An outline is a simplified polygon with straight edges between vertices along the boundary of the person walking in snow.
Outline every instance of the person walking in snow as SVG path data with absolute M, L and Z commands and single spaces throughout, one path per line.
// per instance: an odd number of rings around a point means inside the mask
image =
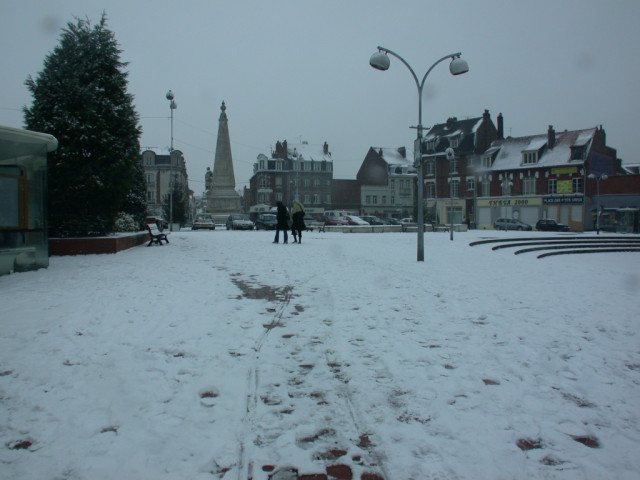
M 281 229 L 284 233 L 283 243 L 287 245 L 288 241 L 289 217 L 287 209 L 281 201 L 277 201 L 277 217 L 276 215 L 277 220 L 276 231 L 274 241 L 275 244 L 279 243 L 279 233 Z
M 301 243 L 302 233 L 306 228 L 304 221 L 305 211 L 304 206 L 298 200 L 294 200 L 291 212 L 292 216 L 292 234 L 294 239 L 293 243 Z

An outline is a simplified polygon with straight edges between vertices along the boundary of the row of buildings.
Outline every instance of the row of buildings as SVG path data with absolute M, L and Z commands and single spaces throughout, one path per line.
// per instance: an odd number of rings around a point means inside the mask
M 199 205 L 202 210 L 214 213 L 229 213 L 240 211 L 255 213 L 266 210 L 279 200 L 289 206 L 297 198 L 306 206 L 308 214 L 319 214 L 330 209 L 344 209 L 358 214 L 400 218 L 415 217 L 417 209 L 417 181 L 423 182 L 425 222 L 446 224 L 466 222 L 477 228 L 491 228 L 498 217 L 517 218 L 533 226 L 539 218 L 550 218 L 566 224 L 575 232 L 593 229 L 598 204 L 604 214 L 601 225 L 612 219 L 614 209 L 640 207 L 640 177 L 636 167 L 622 165 L 615 149 L 608 146 L 603 126 L 577 130 L 556 131 L 550 124 L 544 133 L 520 137 L 504 137 L 504 117 L 499 113 L 495 124 L 487 109 L 478 117 L 459 120 L 454 117 L 432 127 L 422 138 L 422 178 L 418 179 L 414 153 L 403 146 L 396 148 L 368 147 L 355 179 L 335 179 L 333 172 L 334 159 L 327 143 L 321 144 L 277 142 L 270 153 L 257 155 L 248 189 L 232 195 L 235 190 L 226 108 L 223 102 L 213 173 L 209 168 L 205 179 L 207 188 Z M 170 158 L 147 149 L 142 155 L 147 171 L 149 206 L 157 209 L 162 203 L 162 183 L 169 185 L 171 174 L 187 188 L 186 166 L 181 151 L 172 151 Z M 448 160 L 446 152 L 450 147 L 456 154 Z

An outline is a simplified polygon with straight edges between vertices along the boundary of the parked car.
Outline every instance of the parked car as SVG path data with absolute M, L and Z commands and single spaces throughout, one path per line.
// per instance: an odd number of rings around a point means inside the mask
M 540 219 L 536 224 L 536 230 L 543 231 L 570 231 L 569 226 L 559 223 L 555 220 L 551 219 Z
M 201 213 L 197 214 L 195 218 L 191 228 L 192 230 L 205 229 L 215 230 L 215 222 L 212 214 Z
M 258 230 L 262 229 L 267 230 L 275 230 L 277 223 L 277 216 L 273 214 L 260 214 L 255 221 L 255 228 Z
M 505 230 L 532 231 L 532 226 L 521 221 L 516 219 L 510 218 L 498 218 L 494 223 L 494 228 L 497 230 Z
M 228 216 L 226 223 L 226 230 L 253 230 L 255 226 L 248 216 L 244 214 L 232 214 Z
M 401 225 L 401 223 L 399 219 L 391 217 L 389 217 L 385 220 L 387 225 Z
M 316 216 L 313 218 L 319 222 L 323 222 L 326 226 L 346 225 L 348 224 L 344 217 L 345 216 L 334 217 L 330 217 L 332 218 L 322 215 L 320 216 Z
M 344 217 L 348 223 L 348 225 L 358 225 L 362 226 L 369 225 L 369 223 L 365 221 L 361 218 L 357 216 L 351 215 L 347 215 Z
M 413 219 L 414 218 L 409 217 L 405 218 L 400 219 L 400 224 L 413 224 L 417 222 Z
M 386 224 L 383 220 L 376 216 L 370 215 L 372 216 L 360 216 L 361 219 L 367 222 L 371 225 L 384 225 Z

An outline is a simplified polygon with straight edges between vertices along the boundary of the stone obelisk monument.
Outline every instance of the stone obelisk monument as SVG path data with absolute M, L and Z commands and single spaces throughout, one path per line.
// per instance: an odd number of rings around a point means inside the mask
M 242 211 L 241 197 L 235 190 L 235 179 L 231 152 L 228 122 L 225 104 L 223 100 L 221 108 L 213 172 L 212 177 L 208 183 L 207 198 L 207 210 L 211 213 L 215 214 L 238 213 Z

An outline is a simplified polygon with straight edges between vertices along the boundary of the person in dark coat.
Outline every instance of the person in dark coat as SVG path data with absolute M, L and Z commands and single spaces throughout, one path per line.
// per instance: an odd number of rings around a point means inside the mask
M 291 212 L 292 216 L 292 234 L 294 239 L 293 243 L 301 243 L 302 233 L 306 228 L 304 221 L 305 212 L 304 207 L 298 200 L 294 200 Z
M 277 201 L 277 221 L 275 237 L 273 243 L 279 243 L 279 233 L 281 229 L 284 233 L 284 244 L 288 243 L 288 232 L 289 224 L 289 214 L 287 209 L 281 201 Z

